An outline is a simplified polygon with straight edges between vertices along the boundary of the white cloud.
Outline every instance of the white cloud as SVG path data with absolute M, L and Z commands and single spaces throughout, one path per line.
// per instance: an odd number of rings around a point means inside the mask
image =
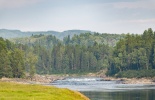
M 43 0 L 0 0 L 0 9 L 14 8 L 17 8 L 29 5 L 37 3 Z
M 140 23 L 155 23 L 155 19 L 140 19 L 138 20 L 133 20 L 129 22 Z
M 155 10 L 155 0 L 130 0 L 132 1 L 127 0 L 125 1 L 121 0 L 117 2 L 92 2 L 86 3 L 88 2 L 82 3 L 84 2 L 75 3 L 76 0 L 21 0 L 0 0 L 0 11 L 4 10 L 0 15 L 0 28 L 6 28 L 10 29 L 14 28 L 15 29 L 19 29 L 25 31 L 51 30 L 62 31 L 69 29 L 83 29 L 101 32 L 114 33 L 142 33 L 144 29 L 151 27 L 153 28 L 155 25 L 155 15 L 153 11 Z M 34 5 L 38 5 L 39 3 L 39 6 L 34 6 Z M 17 8 L 18 9 L 13 9 L 13 8 Z
M 151 9 L 155 9 L 155 0 L 138 0 L 140 1 L 130 2 L 123 2 L 113 3 L 113 6 L 116 8 L 125 8 L 134 9 L 138 8 Z
M 144 24 L 155 23 L 155 18 L 151 19 L 143 19 L 129 20 L 123 20 L 117 21 L 115 22 L 122 23 L 127 23 L 140 24 Z

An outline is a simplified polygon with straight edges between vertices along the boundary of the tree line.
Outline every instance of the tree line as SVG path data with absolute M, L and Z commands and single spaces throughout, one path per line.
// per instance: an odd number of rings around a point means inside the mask
M 107 70 L 106 76 L 127 77 L 151 77 L 155 76 L 155 32 L 150 28 L 144 31 L 144 33 L 140 35 L 134 34 L 123 34 L 117 35 L 115 34 L 83 33 L 79 35 L 75 35 L 72 37 L 68 36 L 61 40 L 57 39 L 55 36 L 49 35 L 42 35 L 44 34 L 37 35 L 33 35 L 28 38 L 20 38 L 9 41 L 2 38 L 0 38 L 0 77 L 24 77 L 25 73 L 28 73 L 32 77 L 35 73 L 40 74 L 53 74 L 55 73 L 60 74 L 79 73 L 97 72 L 104 69 L 108 69 Z
M 110 62 L 110 65 L 108 69 L 107 75 L 114 75 L 118 77 L 132 77 L 130 76 L 136 77 L 136 76 L 140 77 L 144 77 L 151 76 L 151 77 L 155 76 L 155 71 L 151 71 L 155 69 L 155 33 L 150 27 L 147 31 L 146 29 L 142 35 L 128 34 L 127 34 L 125 38 L 120 40 L 116 45 L 113 52 L 113 58 Z M 152 76 L 150 74 L 151 72 Z M 133 75 L 134 74 L 136 75 Z
M 20 78 L 25 77 L 25 74 L 28 73 L 31 79 L 35 73 L 36 69 L 35 63 L 36 64 L 38 60 L 37 61 L 37 56 L 33 53 L 30 51 L 28 52 L 24 51 L 27 47 L 25 45 L 19 44 L 15 44 L 11 42 L 8 40 L 6 40 L 2 38 L 0 38 L 0 78 L 5 77 L 16 78 Z
M 4 40 L 3 38 L 0 38 L 0 78 L 3 77 L 14 77 L 19 78 L 24 76 L 24 52 L 17 47 L 19 46 L 12 43 L 8 40 Z
M 94 43 L 93 46 L 89 46 L 87 47 L 84 45 L 74 45 L 76 46 L 70 45 L 65 45 L 59 44 L 53 47 L 53 49 L 51 55 L 52 60 L 51 65 L 53 69 L 52 71 L 54 72 L 61 73 L 81 73 L 92 72 L 96 72 L 102 69 L 107 67 L 106 63 L 108 59 L 110 49 L 107 45 L 101 44 L 103 45 L 100 45 L 96 43 Z
M 123 35 L 109 34 L 105 34 L 93 33 L 95 34 L 87 33 L 83 33 L 79 35 L 75 35 L 71 38 L 70 36 L 65 37 L 62 41 L 58 39 L 54 36 L 50 35 L 47 36 L 42 34 L 38 35 L 34 35 L 29 38 L 20 38 L 13 40 L 13 42 L 18 44 L 18 43 L 26 45 L 24 46 L 26 47 L 22 47 L 25 52 L 31 52 L 37 56 L 38 60 L 36 64 L 36 73 L 41 74 L 63 73 L 77 73 L 96 72 L 107 67 L 108 61 L 108 57 L 111 53 L 109 52 L 112 52 L 112 48 L 109 46 L 113 46 L 109 44 L 111 40 L 113 45 L 115 45 L 118 40 L 123 37 L 125 36 Z M 103 41 L 107 41 L 105 42 L 107 43 L 103 42 Z

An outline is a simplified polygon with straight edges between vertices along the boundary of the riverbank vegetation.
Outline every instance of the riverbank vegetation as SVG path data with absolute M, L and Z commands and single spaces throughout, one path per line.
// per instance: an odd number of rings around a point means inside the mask
M 0 99 L 3 100 L 89 100 L 88 98 L 78 92 L 73 91 L 66 89 L 61 89 L 51 86 L 34 85 L 29 84 L 29 85 L 24 84 L 10 83 L 4 82 L 0 82 Z
M 25 69 L 23 68 L 25 67 L 24 64 L 24 53 L 21 49 L 20 50 L 18 46 L 19 46 L 18 44 L 14 44 L 9 41 L 10 40 L 5 40 L 2 38 L 0 38 L 0 78 L 3 77 L 15 77 L 19 78 L 24 77 L 24 73 Z
M 111 76 L 115 75 L 118 77 L 154 77 L 155 75 L 155 54 L 155 33 L 150 27 L 147 31 L 146 29 L 142 35 L 128 34 L 127 34 L 125 38 L 120 40 L 116 45 L 113 52 L 113 58 L 110 62 L 110 66 L 108 69 L 107 75 L 111 75 Z
M 155 32 L 150 28 L 144 31 L 144 33 L 140 35 L 134 34 L 109 34 L 103 33 L 105 34 L 93 33 L 82 33 L 79 35 L 72 35 L 72 37 L 69 35 L 62 40 L 59 39 L 54 36 L 41 34 L 39 35 L 33 35 L 30 37 L 10 39 L 10 41 L 2 38 L 0 40 L 0 77 L 13 77 L 17 78 L 24 77 L 25 73 L 29 73 L 31 80 L 35 73 L 40 74 L 78 74 L 99 72 L 101 70 L 107 70 L 106 74 L 107 76 L 126 77 L 154 77 L 155 70 Z

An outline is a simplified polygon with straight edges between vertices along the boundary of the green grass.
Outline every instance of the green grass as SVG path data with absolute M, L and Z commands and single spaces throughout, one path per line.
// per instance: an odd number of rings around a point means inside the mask
M 89 99 L 78 92 L 69 90 L 67 89 L 62 89 L 51 86 L 34 85 L 29 85 L 13 83 L 5 82 L 0 82 L 0 100 L 89 100 Z

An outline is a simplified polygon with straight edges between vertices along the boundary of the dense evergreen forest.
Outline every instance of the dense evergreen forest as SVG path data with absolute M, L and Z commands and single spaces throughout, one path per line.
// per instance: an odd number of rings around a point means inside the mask
M 42 74 L 70 74 L 74 73 L 78 74 L 92 72 L 97 72 L 101 70 L 107 70 L 106 76 L 127 77 L 151 77 L 155 76 L 155 32 L 150 28 L 144 31 L 143 35 L 129 34 L 110 34 L 88 33 L 88 32 L 77 35 L 72 36 L 68 35 L 61 40 L 52 35 L 46 35 L 42 34 L 38 35 L 33 35 L 30 37 L 18 38 L 7 40 L 0 38 L 0 77 L 24 77 L 24 74 L 28 72 L 31 77 L 35 74 L 33 73 Z
M 88 30 L 67 30 L 62 32 L 54 31 L 27 31 L 23 32 L 25 31 L 16 30 L 4 29 L 0 29 L 0 37 L 6 38 L 7 39 L 18 38 L 29 37 L 33 35 L 38 35 L 42 34 L 47 35 L 52 35 L 56 37 L 61 40 L 63 40 L 63 38 L 69 35 L 70 35 L 70 37 L 74 36 L 75 34 L 78 35 L 82 33 L 88 33 L 86 32 L 92 33 L 94 33 Z
M 15 77 L 19 78 L 24 76 L 24 69 L 25 71 L 24 64 L 24 52 L 20 49 L 17 47 L 19 46 L 12 43 L 8 40 L 4 40 L 3 38 L 0 38 L 0 78 L 4 76 L 5 77 Z
M 116 45 L 114 48 L 113 54 L 112 56 L 112 60 L 109 61 L 109 65 L 110 65 L 108 69 L 107 75 L 114 75 L 117 77 L 151 77 L 155 76 L 155 33 L 150 27 L 147 31 L 146 29 L 142 35 L 127 34 L 125 38 L 120 40 Z
M 58 39 L 54 36 L 50 35 L 42 35 L 44 34 L 37 35 L 33 35 L 29 38 L 18 38 L 10 40 L 12 41 L 16 44 L 23 44 L 27 47 L 23 50 L 30 53 L 30 50 L 34 54 L 38 56 L 38 61 L 36 65 L 36 72 L 40 74 L 64 73 L 81 73 L 92 72 L 96 72 L 102 69 L 104 69 L 108 67 L 108 58 L 112 53 L 112 47 L 116 45 L 116 42 L 125 37 L 125 35 L 124 34 L 120 35 L 114 34 L 106 34 L 92 33 L 94 34 L 88 33 L 83 33 L 79 35 L 76 35 L 76 34 L 72 37 L 69 35 L 63 39 L 63 41 Z

